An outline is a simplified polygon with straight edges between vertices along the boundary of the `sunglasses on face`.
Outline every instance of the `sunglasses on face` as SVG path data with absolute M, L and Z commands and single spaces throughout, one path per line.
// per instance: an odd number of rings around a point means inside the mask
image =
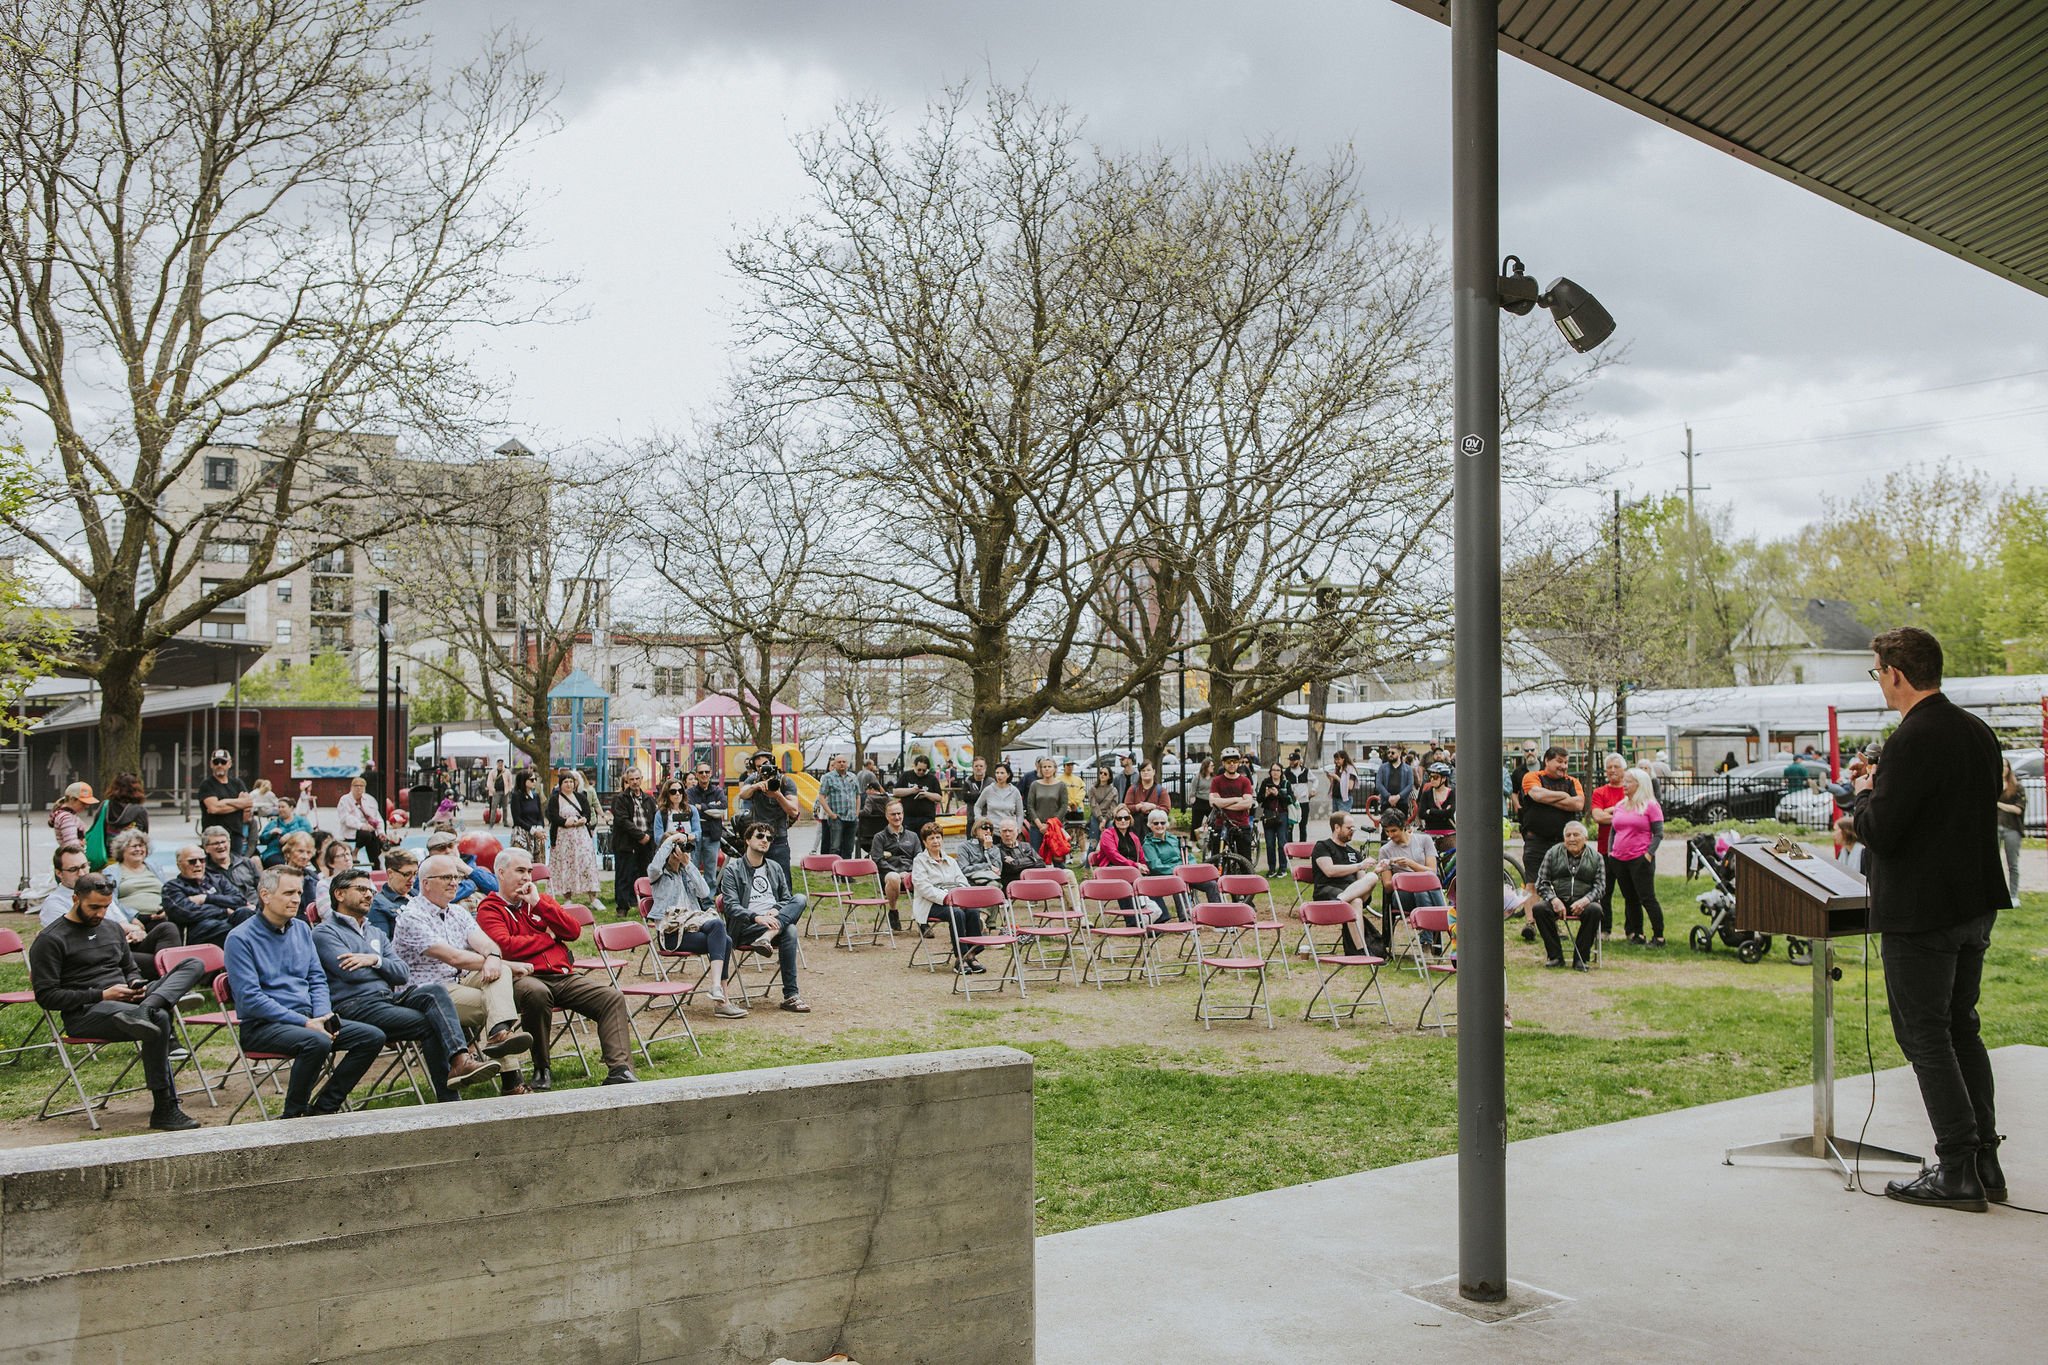
M 772 836 L 764 834 L 749 836 L 749 842 L 753 842 L 768 843 L 772 842 Z

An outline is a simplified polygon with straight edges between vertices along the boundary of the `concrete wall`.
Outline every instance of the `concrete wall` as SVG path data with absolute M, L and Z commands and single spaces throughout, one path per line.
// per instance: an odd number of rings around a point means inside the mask
M 1016 1050 L 995 1048 L 759 1071 L 509 1099 L 0 1152 L 0 1362 L 340 1361 L 753 1362 L 820 1359 L 838 1347 L 866 1365 L 927 1361 L 1025 1365 L 1033 1356 L 1031 1059 Z

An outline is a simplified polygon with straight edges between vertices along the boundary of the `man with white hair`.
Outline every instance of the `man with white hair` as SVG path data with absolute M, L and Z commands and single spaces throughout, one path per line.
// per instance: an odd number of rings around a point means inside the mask
M 1537 897 L 1532 913 L 1546 950 L 1546 968 L 1563 968 L 1565 964 L 1557 922 L 1574 914 L 1579 917 L 1572 968 L 1581 971 L 1589 970 L 1590 958 L 1603 921 L 1598 902 L 1605 877 L 1602 859 L 1589 842 L 1586 826 L 1576 819 L 1564 824 L 1562 841 L 1548 849 L 1534 879 Z
M 483 1054 L 501 1061 L 500 1085 L 505 1094 L 528 1093 L 520 1072 L 503 1059 L 532 1049 L 533 1037 L 518 1027 L 521 997 L 549 999 L 546 988 L 530 980 L 531 969 L 522 963 L 507 963 L 497 945 L 453 899 L 467 869 L 460 858 L 444 854 L 428 858 L 419 871 L 414 895 L 399 916 L 392 943 L 412 982 L 445 986 L 464 1029 L 481 1034 Z
M 527 968 L 517 1000 L 524 1029 L 533 1038 L 534 1088 L 545 1090 L 552 1086 L 548 1044 L 554 1009 L 566 1010 L 595 1020 L 606 1071 L 603 1085 L 630 1083 L 638 1079 L 630 1069 L 632 1037 L 626 1001 L 618 989 L 597 975 L 575 972 L 569 945 L 581 936 L 582 924 L 539 888 L 531 876 L 532 855 L 522 849 L 505 849 L 494 862 L 500 888 L 485 896 L 477 911 L 477 923 L 513 968 Z

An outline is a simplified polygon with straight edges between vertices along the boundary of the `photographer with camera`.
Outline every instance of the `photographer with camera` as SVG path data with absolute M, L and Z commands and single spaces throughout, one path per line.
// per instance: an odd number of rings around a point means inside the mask
M 781 868 L 786 881 L 790 873 L 791 859 L 788 829 L 790 822 L 799 815 L 799 804 L 792 784 L 781 772 L 772 753 L 764 750 L 751 755 L 748 773 L 739 786 L 737 795 L 745 806 L 748 824 L 766 825 L 771 836 L 767 857 Z

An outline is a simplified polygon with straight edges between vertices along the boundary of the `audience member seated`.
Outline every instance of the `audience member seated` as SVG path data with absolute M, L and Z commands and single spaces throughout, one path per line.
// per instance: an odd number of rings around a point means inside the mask
M 962 842 L 958 860 L 969 885 L 992 886 L 1004 883 L 1001 853 L 996 837 L 994 821 L 977 817 L 968 836 Z
M 310 791 L 303 791 L 293 807 L 281 807 L 262 823 L 256 836 L 257 858 L 264 868 L 276 865 L 283 860 L 282 844 L 286 836 L 300 832 L 311 835 L 314 830 L 312 815 L 313 805 Z M 312 851 L 309 847 L 308 859 Z
M 1093 868 L 1127 867 L 1142 875 L 1147 871 L 1142 840 L 1135 828 L 1134 816 L 1126 806 L 1118 805 L 1112 809 L 1109 823 L 1105 824 L 1088 861 Z M 1132 912 L 1129 923 L 1136 924 L 1148 923 L 1166 913 L 1166 908 L 1150 898 L 1129 897 L 1120 900 L 1121 907 Z
M 385 884 L 377 890 L 368 910 L 368 917 L 389 939 L 395 937 L 398 916 L 415 893 L 414 879 L 420 862 L 418 855 L 410 849 L 393 848 L 384 854 L 383 864 L 386 875 Z
M 201 842 L 209 870 L 221 874 L 241 898 L 243 906 L 253 912 L 262 865 L 254 858 L 233 853 L 233 840 L 225 829 L 215 826 L 205 829 Z
M 935 820 L 925 824 L 920 832 L 923 847 L 913 864 L 913 910 L 919 932 L 928 936 L 931 919 L 935 916 L 946 921 L 951 931 L 954 952 L 962 958 L 962 970 L 970 974 L 982 974 L 986 969 L 977 962 L 981 949 L 975 946 L 962 951 L 959 939 L 961 935 L 979 936 L 984 933 L 983 915 L 977 910 L 954 907 L 945 904 L 947 893 L 970 886 L 963 864 L 945 852 L 942 830 Z
M 1393 874 L 1404 872 L 1436 873 L 1438 864 L 1434 842 L 1428 835 L 1410 827 L 1409 817 L 1398 806 L 1388 810 L 1382 821 L 1382 841 L 1376 869 L 1388 884 L 1387 896 L 1402 915 L 1417 906 L 1441 907 L 1446 904 L 1443 891 L 1404 892 L 1392 887 Z M 1433 950 L 1438 948 L 1438 935 L 1433 931 L 1424 931 L 1419 935 L 1424 945 Z M 1390 926 L 1392 918 L 1382 915 Z
M 302 877 L 283 867 L 266 868 L 259 882 L 259 911 L 229 932 L 224 954 L 244 1051 L 286 1054 L 292 1058 L 283 1109 L 283 1117 L 337 1113 L 385 1044 L 385 1035 L 373 1025 L 338 1017 L 331 1011 L 326 979 L 309 925 L 299 918 Z M 315 1095 L 314 1087 L 332 1054 L 337 1053 L 330 1076 Z
M 391 944 L 415 984 L 438 984 L 447 989 L 464 1030 L 479 1035 L 481 1052 L 501 1062 L 500 1085 L 504 1094 L 529 1093 L 518 1068 L 503 1059 L 533 1049 L 533 1037 L 518 1026 L 523 1004 L 535 998 L 552 1001 L 544 986 L 531 980 L 531 970 L 525 963 L 507 963 L 496 943 L 482 931 L 468 911 L 454 903 L 454 893 L 465 874 L 461 859 L 443 856 L 428 859 L 419 869 L 415 893 L 399 916 Z
M 161 914 L 149 922 L 132 913 L 117 896 L 105 911 L 105 918 L 119 929 L 135 957 L 138 969 L 148 981 L 156 979 L 155 954 L 161 948 L 179 946 L 183 941 L 180 929 Z M 66 844 L 54 851 L 52 860 L 55 885 L 41 903 L 38 915 L 40 925 L 47 927 L 64 918 L 73 904 L 73 886 L 79 876 L 88 870 L 88 861 L 82 845 Z M 106 874 L 111 887 L 116 868 L 111 866 Z
M 881 874 L 889 924 L 893 931 L 901 928 L 899 905 L 905 881 L 922 847 L 918 838 L 905 824 L 905 810 L 902 802 L 893 798 L 885 805 L 885 827 L 874 835 L 868 852 Z
M 250 919 L 254 914 L 226 874 L 213 869 L 199 845 L 185 845 L 176 854 L 178 874 L 163 886 L 162 903 L 167 916 L 179 928 L 186 944 L 224 945 L 231 930 Z
M 729 860 L 721 870 L 718 886 L 729 934 L 738 946 L 761 953 L 779 952 L 783 997 L 779 1008 L 795 1013 L 811 1012 L 798 990 L 796 924 L 805 909 L 806 899 L 792 890 L 787 873 L 767 856 L 776 832 L 767 823 L 751 822 L 744 830 L 745 850 L 742 857 Z
M 477 924 L 501 950 L 507 963 L 530 966 L 529 979 L 544 989 L 517 997 L 523 1029 L 532 1037 L 536 1087 L 547 1090 L 552 1082 L 548 1044 L 553 1010 L 558 1007 L 595 1021 L 606 1072 L 603 1085 L 624 1084 L 638 1080 L 631 1069 L 632 1034 L 626 1000 L 607 978 L 572 970 L 573 955 L 566 945 L 581 937 L 582 923 L 540 890 L 530 875 L 532 856 L 522 849 L 505 849 L 498 854 L 495 866 L 499 889 L 486 894 L 477 910 Z M 434 855 L 429 864 L 437 864 L 443 855 Z
M 724 987 L 733 942 L 723 917 L 716 911 L 712 895 L 693 859 L 694 837 L 687 826 L 678 823 L 663 835 L 649 869 L 650 905 L 647 916 L 664 950 L 702 955 L 709 964 L 706 978 L 717 1018 L 746 1018 L 748 1011 L 728 998 Z
M 332 838 L 322 846 L 314 861 L 316 871 L 314 904 L 323 916 L 331 909 L 330 890 L 332 882 L 341 872 L 354 866 L 356 850 L 355 845 Z
M 1356 909 L 1364 934 L 1366 951 L 1377 957 L 1385 953 L 1385 937 L 1364 911 L 1372 892 L 1379 883 L 1376 861 L 1350 847 L 1355 828 L 1351 811 L 1336 811 L 1331 814 L 1330 835 L 1314 844 L 1309 858 L 1313 872 L 1312 900 L 1349 903 Z M 1351 924 L 1342 928 L 1342 951 L 1348 955 L 1361 952 Z
M 500 880 L 489 870 L 478 866 L 469 855 L 461 853 L 458 847 L 458 836 L 448 831 L 436 831 L 428 836 L 426 847 L 428 856 L 445 855 L 460 857 L 466 870 L 464 880 L 458 885 L 455 900 L 465 903 L 475 897 L 486 895 L 500 891 Z
M 314 864 L 319 844 L 315 834 L 300 830 L 286 834 L 279 843 L 280 861 L 275 865 L 300 878 L 301 885 L 300 910 L 302 915 L 307 908 L 315 905 L 320 873 Z M 266 870 L 273 865 L 266 863 Z
M 1005 817 L 998 826 L 998 860 L 1001 871 L 1001 882 L 1006 890 L 1028 870 L 1045 866 L 1043 859 L 1027 840 L 1021 837 L 1019 822 Z
M 499 1073 L 499 1064 L 468 1049 L 450 996 L 442 985 L 413 985 L 384 932 L 366 917 L 374 889 L 366 873 L 348 868 L 336 874 L 328 889 L 331 913 L 313 930 L 315 947 L 328 984 L 329 999 L 335 1014 L 378 1028 L 387 1038 L 417 1042 L 437 1101 L 457 1099 L 457 1088 L 490 1080 Z
M 1147 826 L 1142 842 L 1145 870 L 1150 875 L 1175 876 L 1184 861 L 1184 850 L 1181 840 L 1170 828 L 1170 818 L 1165 810 L 1153 809 L 1147 817 Z M 1187 920 L 1191 909 L 1191 899 L 1188 892 L 1175 897 L 1175 904 L 1169 907 L 1175 920 Z
M 1575 819 L 1564 826 L 1562 842 L 1549 848 L 1535 877 L 1537 899 L 1532 913 L 1546 952 L 1546 968 L 1563 968 L 1565 964 L 1557 923 L 1568 914 L 1580 915 L 1572 967 L 1577 970 L 1588 970 L 1591 954 L 1602 924 L 1598 903 L 1605 875 L 1602 857 L 1588 841 L 1586 827 Z
M 110 1041 L 134 1040 L 140 1046 L 146 1083 L 153 1101 L 149 1127 L 175 1131 L 199 1126 L 180 1107 L 169 1063 L 169 1052 L 177 1037 L 172 1015 L 181 996 L 197 982 L 203 970 L 197 960 L 180 963 L 152 985 L 141 970 L 127 935 L 106 922 L 114 897 L 107 877 L 86 871 L 83 848 L 73 843 L 59 850 L 60 865 L 75 858 L 77 865 L 65 890 L 65 910 L 54 922 L 47 921 L 28 949 L 28 965 L 36 1004 L 60 1016 L 65 1035 Z

